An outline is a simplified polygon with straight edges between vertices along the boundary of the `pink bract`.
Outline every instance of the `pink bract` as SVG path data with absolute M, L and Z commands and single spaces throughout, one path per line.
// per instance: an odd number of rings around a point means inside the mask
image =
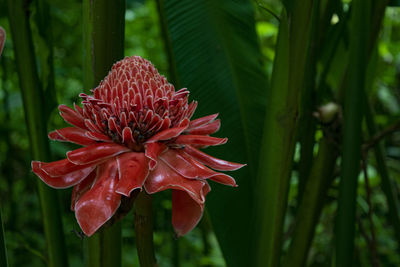
M 185 88 L 175 91 L 175 87 L 162 77 L 150 62 L 138 56 L 132 56 L 124 59 L 114 64 L 111 70 L 98 87 L 92 90 L 92 95 L 81 94 L 83 108 L 75 104 L 73 108 L 63 105 L 59 106 L 60 114 L 72 127 L 61 128 L 48 134 L 50 139 L 75 143 L 84 147 L 68 152 L 66 159 L 49 163 L 32 161 L 32 171 L 51 187 L 58 188 L 73 187 L 71 207 L 82 230 L 88 236 L 93 234 L 117 213 L 123 199 L 132 197 L 133 190 L 145 190 L 149 195 L 172 188 L 172 223 L 177 235 L 181 236 L 192 230 L 199 221 L 203 213 L 206 195 L 210 190 L 208 180 L 236 187 L 235 180 L 230 176 L 213 170 L 227 171 L 239 169 L 245 165 L 214 158 L 198 150 L 202 147 L 220 145 L 227 142 L 227 138 L 218 138 L 209 136 L 220 129 L 220 121 L 215 114 L 190 121 L 198 102 L 188 103 L 189 91 Z

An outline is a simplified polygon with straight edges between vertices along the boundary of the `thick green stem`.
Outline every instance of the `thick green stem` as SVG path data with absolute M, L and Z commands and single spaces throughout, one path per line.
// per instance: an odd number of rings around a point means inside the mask
M 156 260 L 154 252 L 153 237 L 153 218 L 152 201 L 152 197 L 143 191 L 144 192 L 140 192 L 136 199 L 134 204 L 135 222 L 135 230 L 136 244 L 139 258 L 140 266 L 143 267 L 152 267 L 156 266 Z
M 31 52 L 34 51 L 31 32 L 29 22 L 29 1 L 17 0 L 9 0 L 8 4 L 9 18 L 16 60 L 18 74 L 22 93 L 26 123 L 29 134 L 31 148 L 32 158 L 36 160 L 50 161 L 50 152 L 47 134 L 47 125 L 45 111 L 45 103 L 43 97 L 43 92 L 39 82 L 34 54 Z M 38 189 L 43 218 L 44 228 L 47 243 L 49 262 L 49 266 L 67 266 L 67 256 L 64 241 L 63 229 L 57 195 L 56 191 L 48 187 L 38 179 Z
M 55 79 L 53 51 L 53 42 L 51 22 L 50 12 L 49 1 L 45 0 L 36 0 L 36 13 L 35 20 L 37 25 L 38 31 L 38 38 L 42 39 L 40 43 L 42 44 L 40 47 L 38 56 L 39 58 L 39 67 L 40 71 L 39 74 L 43 89 L 46 96 L 46 105 L 45 110 L 47 116 L 50 116 L 51 112 L 57 105 L 55 85 Z
M 121 248 L 122 244 L 121 227 L 121 223 L 120 221 L 106 228 L 101 230 L 97 233 L 91 237 L 86 239 L 86 250 L 87 254 L 85 260 L 85 265 L 89 267 L 100 267 L 117 266 L 121 266 Z
M 299 178 L 297 198 L 299 202 L 302 197 L 307 179 L 308 178 L 312 167 L 314 154 L 315 133 L 316 129 L 316 121 L 312 114 L 315 110 L 315 103 L 316 65 L 319 47 L 318 42 L 318 36 L 317 35 L 318 31 L 320 8 L 320 1 L 315 1 L 313 7 L 312 24 L 311 28 L 310 45 L 307 51 L 306 70 L 304 74 L 304 84 L 302 90 L 299 124 L 299 139 L 300 147 Z
M 271 84 L 271 88 L 269 92 L 265 119 L 258 178 L 257 197 L 259 219 L 257 221 L 256 237 L 259 241 L 255 266 L 275 266 L 279 265 L 283 224 L 285 215 L 295 140 L 296 129 L 299 110 L 300 89 L 304 81 L 304 72 L 306 65 L 306 52 L 309 45 L 309 40 L 311 24 L 312 0 L 297 2 L 288 14 L 284 11 L 282 13 L 277 44 L 277 48 Z
M 353 12 L 352 17 L 350 48 L 350 55 L 349 76 L 347 86 L 345 91 L 344 112 L 344 125 L 343 152 L 341 170 L 341 178 L 339 187 L 338 210 L 338 214 L 336 220 L 336 265 L 341 267 L 352 266 L 353 259 L 355 224 L 356 195 L 357 181 L 360 167 L 361 149 L 361 124 L 363 116 L 363 98 L 365 83 L 365 78 L 367 61 L 368 27 L 370 8 L 371 1 L 355 0 L 351 3 Z
M 7 254 L 5 242 L 4 231 L 3 223 L 2 219 L 1 208 L 0 210 L 0 266 L 7 267 L 8 265 Z
M 282 266 L 292 266 L 290 267 L 304 266 L 306 262 L 307 257 L 314 235 L 316 226 L 321 213 L 326 195 L 332 180 L 336 160 L 338 156 L 337 146 L 332 141 L 325 137 L 320 141 L 318 154 L 314 161 L 310 174 L 305 186 L 303 194 L 298 207 L 294 231 L 288 254 L 285 259 L 285 264 Z
M 110 1 L 106 0 L 83 0 L 83 30 L 84 34 L 83 38 L 84 44 L 84 87 L 86 92 L 98 85 L 100 81 L 104 78 L 115 62 L 123 58 L 124 52 L 125 0 Z M 115 224 L 102 230 L 98 233 L 91 237 L 86 239 L 86 265 L 91 267 L 108 266 L 116 267 L 121 266 L 121 223 L 115 223 Z

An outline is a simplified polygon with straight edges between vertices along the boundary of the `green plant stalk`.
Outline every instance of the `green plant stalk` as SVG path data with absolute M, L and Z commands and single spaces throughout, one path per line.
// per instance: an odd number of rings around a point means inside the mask
M 305 266 L 307 257 L 314 235 L 316 226 L 320 217 L 325 200 L 327 192 L 332 181 L 336 160 L 338 156 L 337 146 L 332 141 L 325 137 L 320 141 L 318 154 L 315 159 L 308 179 L 305 186 L 303 194 L 298 207 L 295 225 L 288 253 L 285 258 L 285 262 L 282 266 L 289 266 L 294 267 Z
M 355 0 L 351 3 L 353 12 L 352 17 L 350 45 L 350 57 L 348 83 L 345 91 L 344 108 L 344 126 L 343 149 L 341 171 L 341 178 L 339 187 L 338 210 L 335 227 L 336 235 L 336 265 L 341 267 L 352 266 L 353 260 L 355 224 L 356 195 L 357 181 L 360 167 L 361 147 L 361 124 L 363 116 L 363 97 L 365 84 L 367 59 L 368 29 L 370 1 Z
M 3 223 L 1 211 L 1 208 L 0 211 L 0 266 L 8 267 L 7 253 L 5 239 Z
M 31 32 L 29 22 L 29 12 L 27 2 L 22 0 L 8 0 L 8 11 L 11 31 L 14 47 L 17 69 L 22 93 L 26 123 L 28 130 L 32 158 L 36 160 L 46 161 L 50 161 L 50 152 L 47 134 L 46 116 L 44 112 L 45 103 L 43 97 L 43 92 L 39 82 L 34 54 L 32 52 L 34 51 Z M 63 232 L 62 224 L 58 202 L 57 192 L 47 186 L 37 178 L 39 195 L 43 218 L 44 228 L 47 243 L 49 266 L 67 266 L 68 264 Z
M 152 200 L 152 196 L 143 191 L 139 193 L 134 203 L 135 225 L 135 231 L 136 243 L 140 265 L 142 267 L 152 267 L 156 266 L 156 260 L 154 252 L 153 235 L 153 219 Z
M 283 226 L 287 202 L 287 197 L 289 186 L 297 126 L 300 99 L 300 89 L 304 81 L 304 72 L 306 65 L 306 53 L 309 43 L 311 23 L 311 14 L 313 1 L 297 1 L 291 12 L 287 15 L 284 9 L 281 17 L 274 66 L 265 119 L 258 177 L 258 183 L 256 195 L 260 197 L 257 199 L 259 217 L 257 221 L 256 232 L 258 243 L 258 247 L 255 266 L 275 266 L 279 265 Z
M 84 87 L 86 92 L 98 85 L 100 81 L 104 78 L 115 62 L 123 58 L 124 52 L 125 0 L 110 1 L 106 0 L 85 0 L 83 3 L 83 18 L 84 64 Z M 116 223 L 111 226 L 106 228 L 86 239 L 86 266 L 94 267 L 105 266 L 121 266 L 121 244 L 122 240 L 121 233 L 121 223 Z
M 389 210 L 387 216 L 393 227 L 396 239 L 397 239 L 398 245 L 400 245 L 400 217 L 399 215 L 400 207 L 395 189 L 395 187 L 392 182 L 385 161 L 384 152 L 384 148 L 381 142 L 379 142 L 373 148 L 376 160 L 377 170 L 381 178 L 381 188 L 385 195 Z M 366 110 L 365 114 L 367 127 L 368 128 L 369 136 L 375 136 L 377 133 L 377 128 L 373 118 L 372 108 L 368 102 L 366 104 Z
M 39 74 L 42 85 L 43 91 L 46 97 L 46 105 L 45 109 L 47 116 L 50 116 L 51 112 L 57 105 L 55 85 L 55 81 L 53 49 L 53 42 L 51 22 L 50 11 L 49 5 L 47 0 L 36 0 L 36 14 L 35 19 L 38 30 L 39 36 L 41 45 L 38 45 L 39 57 L 40 58 L 39 62 L 40 70 L 41 70 Z
M 313 5 L 312 26 L 310 40 L 310 45 L 307 51 L 306 68 L 304 76 L 304 84 L 302 90 L 299 124 L 299 137 L 300 149 L 299 172 L 298 194 L 297 192 L 298 205 L 304 191 L 307 179 L 308 178 L 313 164 L 316 124 L 316 120 L 312 114 L 315 108 L 316 98 L 315 100 L 316 70 L 316 63 L 319 49 L 318 38 L 318 32 L 320 5 L 320 1 L 315 1 Z

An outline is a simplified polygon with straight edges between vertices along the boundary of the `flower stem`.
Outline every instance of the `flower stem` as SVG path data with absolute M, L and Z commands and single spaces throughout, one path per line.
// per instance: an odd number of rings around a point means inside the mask
M 96 267 L 103 266 L 101 267 L 113 266 L 117 267 L 122 265 L 121 258 L 121 247 L 122 243 L 121 228 L 121 221 L 114 223 L 113 225 L 102 230 L 91 237 L 86 239 L 86 259 L 85 266 L 92 267 Z
M 135 201 L 134 207 L 135 219 L 134 218 L 135 223 L 136 245 L 139 258 L 140 266 L 143 267 L 150 267 L 157 266 L 154 252 L 153 237 L 153 221 L 152 200 L 151 196 L 144 192 L 140 192 Z
M 8 11 L 11 31 L 14 47 L 17 68 L 23 100 L 26 123 L 29 134 L 32 157 L 36 160 L 46 161 L 50 160 L 50 152 L 47 134 L 47 124 L 45 112 L 45 106 L 43 91 L 40 85 L 36 64 L 33 44 L 29 21 L 30 15 L 28 1 L 20 0 L 8 0 Z M 49 262 L 49 266 L 68 266 L 68 261 L 64 240 L 63 230 L 58 201 L 57 192 L 38 180 L 38 188 L 44 228 L 47 244 Z

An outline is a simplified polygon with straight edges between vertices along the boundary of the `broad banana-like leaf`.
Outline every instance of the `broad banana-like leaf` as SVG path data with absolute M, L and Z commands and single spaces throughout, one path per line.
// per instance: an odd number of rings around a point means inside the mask
M 229 137 L 229 143 L 223 147 L 213 149 L 210 153 L 228 160 L 249 164 L 248 166 L 233 174 L 239 184 L 239 188 L 231 188 L 223 187 L 213 184 L 206 204 L 209 211 L 215 232 L 228 266 L 247 266 L 252 254 L 251 244 L 253 244 L 251 230 L 252 220 L 254 216 L 253 188 L 254 174 L 257 167 L 265 104 L 268 82 L 262 66 L 261 55 L 255 31 L 253 12 L 251 2 L 244 0 L 159 0 L 160 17 L 166 25 L 166 47 L 170 47 L 171 61 L 176 72 L 177 85 L 189 88 L 192 98 L 198 100 L 199 104 L 195 117 L 219 112 L 222 123 L 219 135 Z

